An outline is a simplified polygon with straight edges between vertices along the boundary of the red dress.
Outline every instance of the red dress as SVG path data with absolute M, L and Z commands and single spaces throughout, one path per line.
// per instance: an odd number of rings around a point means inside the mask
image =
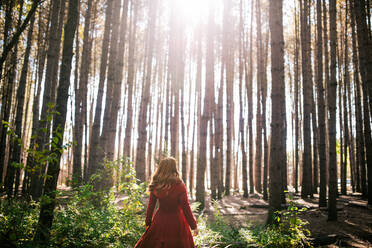
M 160 192 L 155 192 L 157 191 L 150 192 L 150 197 L 146 215 L 146 226 L 148 227 L 145 232 L 135 246 L 135 248 L 193 248 L 195 247 L 190 229 L 196 229 L 197 227 L 196 221 L 191 211 L 184 183 L 179 182 L 172 185 L 168 190 L 164 190 Z M 152 219 L 152 217 L 157 200 L 159 200 L 159 207 Z

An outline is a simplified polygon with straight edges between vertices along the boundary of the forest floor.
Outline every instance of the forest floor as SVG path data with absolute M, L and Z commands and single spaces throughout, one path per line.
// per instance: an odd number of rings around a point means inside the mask
M 305 227 L 310 230 L 312 238 L 318 241 L 332 244 L 324 247 L 372 247 L 372 210 L 367 207 L 367 201 L 362 200 L 359 194 L 352 194 L 345 196 L 339 196 L 337 205 L 338 211 L 338 221 L 327 221 L 327 209 L 318 209 L 318 195 L 314 195 L 314 198 L 303 200 L 297 195 L 294 196 L 294 201 L 297 206 L 302 207 L 306 207 L 308 210 L 301 213 L 300 217 L 310 223 Z M 249 198 L 244 198 L 239 194 L 235 194 L 223 198 L 218 203 L 218 209 L 222 215 L 232 222 L 239 222 L 243 226 L 248 224 L 255 225 L 264 224 L 267 218 L 268 206 L 268 202 L 263 200 L 261 195 L 257 194 L 250 195 Z M 205 213 L 213 217 L 214 207 L 209 197 L 207 197 Z

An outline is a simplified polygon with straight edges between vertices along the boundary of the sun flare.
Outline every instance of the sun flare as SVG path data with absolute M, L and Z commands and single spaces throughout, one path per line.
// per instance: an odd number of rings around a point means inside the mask
M 216 0 L 165 0 L 169 2 L 174 1 L 177 13 L 181 19 L 182 17 L 186 23 L 193 23 L 197 22 L 201 19 L 203 19 L 208 16 L 209 4 L 214 4 L 218 2 L 220 2 Z M 210 2 L 212 1 L 213 3 Z

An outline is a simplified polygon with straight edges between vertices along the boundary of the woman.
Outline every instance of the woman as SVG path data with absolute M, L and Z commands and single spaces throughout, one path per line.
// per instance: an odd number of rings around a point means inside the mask
M 195 247 L 190 228 L 194 230 L 194 235 L 198 234 L 197 224 L 190 208 L 185 185 L 179 175 L 176 165 L 176 159 L 170 157 L 162 159 L 152 178 L 151 182 L 149 186 L 150 196 L 146 214 L 146 230 L 134 248 L 193 248 Z M 159 201 L 159 206 L 153 218 L 154 209 L 157 201 Z

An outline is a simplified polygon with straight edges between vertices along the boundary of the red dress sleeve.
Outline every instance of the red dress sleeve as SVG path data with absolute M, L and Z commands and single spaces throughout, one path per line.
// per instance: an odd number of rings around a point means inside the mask
M 191 210 L 187 195 L 186 188 L 184 184 L 182 184 L 182 188 L 180 196 L 180 202 L 185 218 L 189 225 L 193 230 L 197 228 L 197 223 L 193 214 Z
M 145 222 L 146 226 L 149 226 L 151 223 L 154 210 L 154 209 L 156 205 L 157 199 L 153 192 L 150 192 L 149 202 L 147 207 L 146 214 L 146 218 Z

